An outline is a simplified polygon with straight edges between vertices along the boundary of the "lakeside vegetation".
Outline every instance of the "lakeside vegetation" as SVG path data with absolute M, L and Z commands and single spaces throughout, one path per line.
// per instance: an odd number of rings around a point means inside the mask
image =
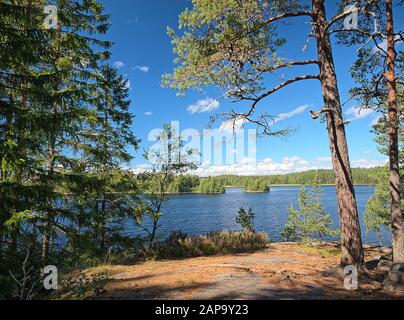
M 203 256 L 209 256 L 221 254 L 231 254 L 253 252 L 267 248 L 270 243 L 270 240 L 267 234 L 263 232 L 241 231 L 220 231 L 209 233 L 205 235 L 200 235 L 190 236 L 186 234 L 178 232 L 172 233 L 166 240 L 157 242 L 154 245 L 143 252 L 143 259 L 155 259 L 153 260 L 187 258 Z

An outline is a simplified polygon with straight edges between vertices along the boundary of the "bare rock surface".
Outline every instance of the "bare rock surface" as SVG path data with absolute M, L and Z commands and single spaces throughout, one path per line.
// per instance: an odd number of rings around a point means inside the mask
M 404 292 L 404 263 L 397 263 L 392 265 L 389 272 L 386 277 L 386 278 L 383 283 L 383 286 L 385 290 L 392 291 L 397 291 Z
M 385 286 L 381 286 L 388 272 L 377 267 L 359 279 L 359 289 L 354 291 L 346 290 L 344 286 L 344 272 L 339 266 L 339 247 L 334 244 L 322 243 L 311 246 L 289 243 L 274 243 L 266 250 L 254 253 L 193 258 L 189 259 L 158 261 L 150 261 L 134 265 L 110 266 L 87 270 L 88 274 L 101 271 L 108 273 L 108 280 L 101 293 L 93 298 L 100 299 L 254 299 L 404 299 L 404 292 L 398 291 L 390 291 L 388 287 L 394 283 L 402 285 L 402 266 L 393 266 Z M 369 261 L 380 255 L 379 251 L 368 247 L 365 260 Z

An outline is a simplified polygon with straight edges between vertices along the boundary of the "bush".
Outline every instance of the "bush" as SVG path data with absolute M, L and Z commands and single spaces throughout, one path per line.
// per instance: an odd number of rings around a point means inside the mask
M 150 258 L 157 259 L 190 258 L 190 257 L 207 256 L 223 254 L 231 254 L 238 253 L 253 252 L 264 249 L 270 244 L 270 240 L 266 233 L 261 232 L 255 233 L 247 231 L 245 232 L 220 231 L 198 236 L 188 236 L 183 233 L 174 233 L 165 241 L 157 243 L 149 249 Z
M 144 238 L 137 238 L 133 246 L 130 250 L 125 250 L 112 252 L 109 263 L 114 264 L 131 264 L 138 263 L 149 260 L 174 259 L 178 259 L 205 256 L 229 254 L 254 252 L 265 249 L 270 244 L 270 240 L 267 234 L 263 232 L 239 231 L 222 231 L 214 232 L 204 235 L 190 236 L 184 233 L 176 231 L 171 233 L 169 237 L 163 241 L 157 241 L 151 244 Z

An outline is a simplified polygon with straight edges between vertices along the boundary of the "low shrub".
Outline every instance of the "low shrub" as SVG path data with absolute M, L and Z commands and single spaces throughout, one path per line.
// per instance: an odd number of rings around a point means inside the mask
M 190 236 L 182 232 L 174 232 L 165 240 L 161 241 L 157 241 L 151 244 L 145 239 L 138 238 L 135 244 L 132 248 L 124 250 L 112 252 L 110 261 L 100 264 L 130 264 L 139 263 L 149 260 L 177 259 L 206 256 L 255 252 L 267 248 L 270 243 L 270 240 L 267 234 L 263 232 L 254 232 L 246 230 L 244 231 L 223 231 L 213 232 L 203 235 Z
M 207 256 L 223 254 L 231 254 L 238 253 L 253 252 L 264 249 L 270 244 L 270 240 L 267 234 L 262 232 L 257 233 L 248 231 L 238 232 L 240 231 L 221 231 L 210 233 L 206 235 L 192 236 L 187 236 L 186 234 L 177 232 L 170 235 L 166 241 L 156 243 L 150 250 L 149 255 L 154 259 L 191 258 L 189 257 Z

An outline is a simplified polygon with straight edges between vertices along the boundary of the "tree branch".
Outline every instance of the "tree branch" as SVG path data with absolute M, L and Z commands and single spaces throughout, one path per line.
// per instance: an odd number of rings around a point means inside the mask
M 269 24 L 286 18 L 293 17 L 306 16 L 313 17 L 313 15 L 312 11 L 296 11 L 292 12 L 288 12 L 274 17 L 269 18 L 263 22 L 262 21 L 262 25 Z
M 345 18 L 351 14 L 359 10 L 360 9 L 355 6 L 359 3 L 357 2 L 355 2 L 349 9 L 337 15 L 330 20 L 327 24 L 324 30 L 324 34 L 326 34 L 331 26 L 338 21 Z
M 277 70 L 281 68 L 295 66 L 307 65 L 312 64 L 317 64 L 317 66 L 320 62 L 317 60 L 304 60 L 302 61 L 293 61 L 284 63 L 273 67 L 269 66 L 264 68 L 257 68 L 258 71 L 263 72 L 271 72 Z
M 301 81 L 304 80 L 315 79 L 320 80 L 320 76 L 318 75 L 305 75 L 303 76 L 299 76 L 288 80 L 284 82 L 264 93 L 260 96 L 253 100 L 254 102 L 251 107 L 249 112 L 245 115 L 248 117 L 249 116 L 253 113 L 256 106 L 261 100 L 276 92 L 286 86 L 295 82 Z

